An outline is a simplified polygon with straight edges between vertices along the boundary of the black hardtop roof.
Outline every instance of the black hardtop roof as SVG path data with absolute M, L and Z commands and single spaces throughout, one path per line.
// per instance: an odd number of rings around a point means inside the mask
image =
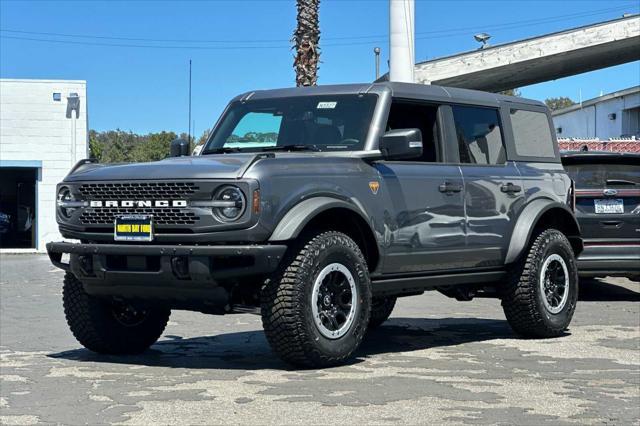
M 389 92 L 393 97 L 424 100 L 443 101 L 458 103 L 474 103 L 497 106 L 502 103 L 508 103 L 533 106 L 546 108 L 545 104 L 539 101 L 524 98 L 474 90 L 432 85 L 382 81 L 384 82 L 352 84 L 327 85 L 285 88 L 266 90 L 258 90 L 245 93 L 236 97 L 233 101 L 246 100 L 256 100 L 273 98 L 318 95 L 334 95 Z

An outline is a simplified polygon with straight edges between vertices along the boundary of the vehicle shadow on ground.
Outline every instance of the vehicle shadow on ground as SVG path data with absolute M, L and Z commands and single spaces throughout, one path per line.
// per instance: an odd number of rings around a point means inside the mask
M 624 301 L 635 302 L 640 301 L 640 283 L 634 282 L 630 282 L 632 286 L 636 286 L 636 291 L 623 286 L 607 282 L 600 279 L 581 279 L 579 284 L 580 288 L 579 297 L 579 301 Z
M 83 362 L 135 365 L 176 368 L 201 369 L 234 369 L 247 370 L 268 369 L 291 370 L 295 369 L 282 362 L 271 350 L 262 331 L 246 331 L 209 336 L 183 339 L 177 336 L 166 335 L 149 350 L 142 354 L 130 356 L 100 355 L 85 349 L 79 349 L 50 354 L 48 357 Z M 452 346 L 469 343 L 516 337 L 505 320 L 465 318 L 425 319 L 413 318 L 392 318 L 379 328 L 369 332 L 360 348 L 348 364 L 353 365 L 364 361 L 367 357 L 379 354 L 403 353 Z

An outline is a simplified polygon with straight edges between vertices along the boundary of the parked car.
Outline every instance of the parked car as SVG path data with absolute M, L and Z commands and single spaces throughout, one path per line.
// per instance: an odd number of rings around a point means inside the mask
M 575 183 L 576 213 L 582 232 L 584 248 L 578 259 L 579 272 L 580 276 L 625 276 L 640 282 L 640 154 L 628 153 L 583 151 L 562 153 L 563 165 Z
M 82 243 L 57 242 L 46 245 L 53 264 L 66 270 L 63 291 L 64 309 L 71 331 L 83 346 L 100 353 L 137 354 L 152 345 L 162 333 L 172 309 L 189 309 L 215 314 L 260 311 L 266 336 L 276 353 L 291 364 L 318 367 L 341 363 L 356 351 L 367 330 L 378 326 L 390 316 L 397 298 L 434 290 L 467 301 L 477 293 L 500 298 L 509 325 L 520 335 L 539 338 L 563 335 L 577 306 L 578 280 L 575 257 L 583 248 L 572 208 L 571 182 L 561 164 L 549 111 L 544 104 L 526 99 L 454 88 L 388 82 L 371 84 L 312 87 L 247 92 L 231 101 L 198 156 L 187 156 L 188 144 L 180 140 L 172 144 L 173 159 L 141 164 L 100 165 L 90 161 L 80 162 L 58 186 L 57 220 L 61 234 Z M 62 253 L 70 253 L 70 263 L 62 262 Z

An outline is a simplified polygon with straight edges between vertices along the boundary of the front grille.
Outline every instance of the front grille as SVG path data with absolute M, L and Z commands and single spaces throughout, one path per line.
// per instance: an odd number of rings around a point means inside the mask
M 186 199 L 200 189 L 197 184 L 190 182 L 135 182 L 131 183 L 92 183 L 82 184 L 78 189 L 84 200 L 126 200 L 143 199 L 147 200 L 166 199 Z M 140 211 L 137 208 L 135 212 Z
M 113 225 L 115 220 L 116 215 L 138 214 L 149 215 L 153 215 L 154 224 L 161 225 L 194 225 L 201 218 L 191 212 L 186 212 L 181 209 L 167 208 L 124 208 L 118 207 L 116 208 L 105 208 L 85 210 L 80 217 L 81 223 L 85 225 Z

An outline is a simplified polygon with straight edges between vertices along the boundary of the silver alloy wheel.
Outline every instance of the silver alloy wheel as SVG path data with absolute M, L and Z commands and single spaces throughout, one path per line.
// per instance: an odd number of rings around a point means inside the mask
M 348 332 L 355 318 L 358 299 L 356 284 L 352 274 L 347 267 L 339 263 L 331 263 L 322 269 L 315 280 L 312 291 L 312 315 L 317 328 L 323 336 L 329 339 L 338 339 Z
M 570 286 L 568 269 L 565 261 L 559 254 L 551 254 L 544 262 L 541 268 L 539 278 L 539 284 L 543 302 L 545 307 L 550 313 L 555 314 L 560 313 L 565 306 L 569 296 Z

